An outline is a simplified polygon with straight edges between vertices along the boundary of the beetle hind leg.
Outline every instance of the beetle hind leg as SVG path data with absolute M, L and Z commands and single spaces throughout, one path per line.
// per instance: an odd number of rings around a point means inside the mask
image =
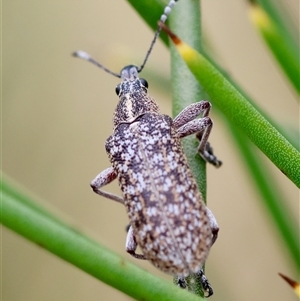
M 202 287 L 204 292 L 204 296 L 207 298 L 213 295 L 213 289 L 204 273 L 203 268 L 202 268 L 196 273 L 197 277 L 197 278 L 200 283 Z
M 189 279 L 191 276 L 193 280 L 194 278 L 200 285 L 204 293 L 204 297 L 207 298 L 213 295 L 213 289 L 204 273 L 203 268 L 202 268 L 196 273 L 191 275 L 186 278 L 181 276 L 178 276 L 174 278 L 174 283 L 179 287 L 183 289 L 190 289 L 189 286 Z
M 185 278 L 183 277 L 176 277 L 176 282 L 177 286 L 178 286 L 183 289 L 185 289 L 187 286 L 187 282 Z

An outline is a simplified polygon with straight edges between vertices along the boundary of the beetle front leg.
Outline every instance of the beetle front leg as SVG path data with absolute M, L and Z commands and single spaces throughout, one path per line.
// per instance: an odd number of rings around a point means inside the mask
M 197 138 L 200 140 L 198 150 L 203 159 L 217 167 L 221 166 L 222 162 L 217 159 L 214 155 L 210 146 L 208 142 L 208 138 L 210 134 L 213 124 L 212 120 L 208 117 L 211 105 L 208 101 L 200 101 L 192 104 L 187 107 L 174 118 L 173 123 L 175 127 L 180 138 L 188 136 L 192 134 L 197 134 Z M 202 113 L 202 118 L 194 119 Z
M 193 134 L 197 134 L 197 138 L 200 140 L 198 148 L 198 152 L 204 160 L 212 164 L 217 167 L 221 166 L 222 162 L 218 160 L 216 156 L 213 154 L 212 149 L 207 141 L 211 131 L 213 124 L 212 120 L 208 116 L 211 106 L 210 102 L 204 100 L 199 102 L 193 103 L 188 106 L 183 110 L 174 118 L 173 123 L 178 133 L 180 138 L 182 138 Z M 194 119 L 202 113 L 202 118 Z
M 117 174 L 113 168 L 114 167 L 109 167 L 96 176 L 96 178 L 92 181 L 90 185 L 94 192 L 106 198 L 113 200 L 122 204 L 124 204 L 124 200 L 120 197 L 108 192 L 101 190 L 100 188 L 108 184 L 117 178 Z
M 193 103 L 188 106 L 184 109 L 173 119 L 173 123 L 175 127 L 177 129 L 191 121 L 198 117 L 203 112 L 202 117 L 204 117 L 208 116 L 210 111 L 211 105 L 209 101 L 201 101 L 199 102 Z
M 197 134 L 197 138 L 200 138 L 199 146 L 198 147 L 198 151 L 202 158 L 206 161 L 212 164 L 217 167 L 220 167 L 222 163 L 221 161 L 217 159 L 217 157 L 213 154 L 212 149 L 208 143 L 207 142 L 209 136 L 213 125 L 213 123 L 210 117 L 206 116 L 206 117 L 201 118 L 190 121 L 179 128 L 178 127 L 177 132 L 180 138 L 182 138 L 196 133 Z
M 137 248 L 137 243 L 135 238 L 134 235 L 133 231 L 132 226 L 130 226 L 127 234 L 126 241 L 126 251 L 132 256 L 138 259 L 146 260 L 145 256 L 141 254 L 136 254 L 135 252 Z

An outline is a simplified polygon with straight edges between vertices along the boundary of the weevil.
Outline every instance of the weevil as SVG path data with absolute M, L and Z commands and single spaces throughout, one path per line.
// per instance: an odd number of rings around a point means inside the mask
M 213 123 L 209 115 L 211 104 L 207 101 L 196 102 L 187 107 L 173 119 L 165 114 L 161 114 L 155 100 L 148 95 L 148 82 L 138 76 L 144 67 L 161 29 L 159 25 L 142 65 L 140 67 L 129 65 L 123 68 L 119 74 L 111 71 L 96 61 L 89 55 L 82 51 L 77 51 L 74 55 L 91 62 L 114 76 L 121 78 L 121 83 L 117 85 L 116 90 L 119 101 L 113 117 L 113 134 L 106 140 L 105 147 L 112 166 L 97 175 L 91 183 L 93 191 L 103 197 L 119 202 L 125 206 L 130 222 L 126 240 L 126 250 L 129 254 L 138 259 L 146 259 L 159 269 L 176 277 L 178 286 L 186 287 L 185 277 L 192 273 L 197 274 L 203 288 L 209 297 L 214 292 L 203 272 L 202 267 L 209 253 L 211 247 L 217 238 L 219 229 L 216 220 L 211 212 L 205 205 L 189 166 L 181 144 L 181 138 L 194 134 L 199 138 L 198 152 L 204 160 L 218 167 L 222 164 L 214 155 L 207 141 L 212 128 Z M 102 187 L 110 183 L 117 178 L 122 192 L 122 197 L 103 191 Z M 164 23 L 177 0 L 171 0 L 165 9 L 160 19 Z M 141 248 L 142 254 L 136 254 L 137 245 Z

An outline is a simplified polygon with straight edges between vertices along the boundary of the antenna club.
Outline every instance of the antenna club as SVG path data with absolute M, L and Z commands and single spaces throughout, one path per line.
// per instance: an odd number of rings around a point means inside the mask
M 167 6 L 166 6 L 164 10 L 164 14 L 161 16 L 160 21 L 162 21 L 164 24 L 167 19 L 169 14 L 170 14 L 173 7 L 176 3 L 179 0 L 171 0 Z
M 80 50 L 75 52 L 72 54 L 74 57 L 83 58 L 81 59 L 89 60 L 91 57 L 89 54 L 83 51 Z
M 168 6 L 167 6 L 164 11 L 164 15 L 168 16 L 170 14 L 171 10 L 172 9 Z

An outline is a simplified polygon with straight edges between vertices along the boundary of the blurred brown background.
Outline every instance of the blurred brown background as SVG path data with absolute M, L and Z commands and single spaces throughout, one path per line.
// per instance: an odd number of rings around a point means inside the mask
M 118 100 L 114 90 L 118 80 L 86 62 L 71 57 L 71 52 L 80 49 L 87 51 L 108 67 L 118 72 L 127 63 L 140 64 L 153 36 L 150 30 L 125 1 L 110 0 L 62 1 L 16 1 L 3 1 L 3 40 L 2 157 L 3 171 L 27 190 L 44 205 L 92 237 L 126 258 L 162 277 L 172 280 L 170 276 L 162 274 L 148 263 L 136 261 L 126 254 L 124 247 L 125 242 L 127 218 L 123 207 L 92 193 L 89 187 L 90 180 L 99 172 L 109 166 L 103 143 L 112 131 L 112 115 Z M 211 252 L 207 265 L 207 274 L 215 290 L 212 300 L 248 301 L 253 300 L 297 300 L 289 287 L 276 275 L 279 271 L 296 279 L 297 275 L 289 260 L 288 255 L 252 187 L 250 178 L 230 136 L 226 131 L 224 123 L 213 114 L 215 125 L 210 141 L 224 164 L 219 171 L 208 165 L 208 202 L 221 227 L 219 239 Z M 295 128 L 299 122 L 299 109 L 296 97 L 248 21 L 246 2 L 230 0 L 225 1 L 203 0 L 203 29 L 220 62 L 263 109 L 279 122 Z M 2 301 L 98 300 L 132 300 L 123 294 L 109 287 L 3 227 L 2 236 Z M 265 159 L 265 165 L 271 169 L 275 179 L 274 185 L 282 188 L 285 202 L 290 206 L 295 218 L 299 219 L 299 190 Z M 169 72 L 169 55 L 162 43 L 158 42 L 146 68 L 155 70 L 168 78 Z M 150 93 L 159 103 L 163 112 L 170 114 L 171 110 L 170 95 L 149 82 Z M 294 0 L 285 1 L 293 19 L 297 22 L 299 1 Z M 118 193 L 118 188 L 115 182 L 109 189 Z M 175 9 L 180 9 L 180 2 Z

